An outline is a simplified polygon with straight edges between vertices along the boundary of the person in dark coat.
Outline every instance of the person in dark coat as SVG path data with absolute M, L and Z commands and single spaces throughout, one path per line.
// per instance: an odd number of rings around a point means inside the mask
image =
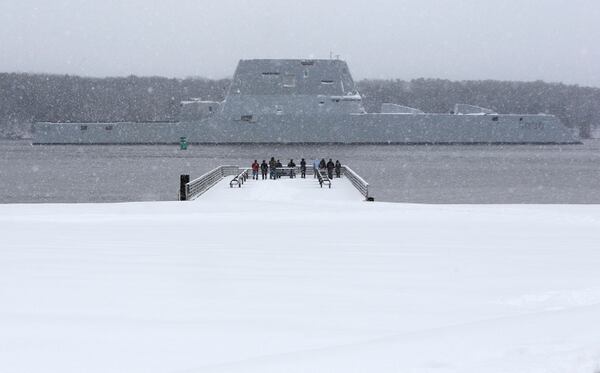
M 341 177 L 341 166 L 342 166 L 338 159 L 337 161 L 336 159 L 335 165 L 335 169 L 336 177 L 339 178 Z
M 332 179 L 333 177 L 333 173 L 335 166 L 335 165 L 332 160 L 333 159 L 329 159 L 329 160 L 326 165 L 328 175 L 329 179 Z
M 272 157 L 269 162 L 270 178 L 271 179 L 276 179 L 276 162 L 274 158 L 275 157 Z
M 293 160 L 294 159 L 290 159 L 290 161 L 287 166 L 287 167 L 291 168 L 290 171 L 290 178 L 294 178 L 295 176 L 295 169 L 296 165 Z
M 306 176 L 306 162 L 304 158 L 302 158 L 300 163 L 301 177 L 301 178 L 305 178 Z
M 321 160 L 319 164 L 319 168 L 320 170 L 324 170 L 326 167 L 326 162 L 324 158 L 322 159 Z
M 267 178 L 268 168 L 269 168 L 268 165 L 265 160 L 263 160 L 260 166 L 262 178 L 262 180 L 265 180 Z
M 283 166 L 280 160 L 278 159 L 276 163 L 276 168 L 280 168 L 283 167 Z M 280 170 L 276 170 L 276 178 L 280 178 L 281 177 L 281 173 Z

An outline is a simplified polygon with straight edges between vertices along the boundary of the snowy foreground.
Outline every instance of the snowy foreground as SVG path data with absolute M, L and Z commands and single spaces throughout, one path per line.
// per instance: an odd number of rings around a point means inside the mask
M 56 205 L 0 205 L 0 372 L 126 372 L 130 373 L 259 372 L 600 372 L 600 206 L 517 206 L 417 205 L 362 202 L 353 190 L 311 188 L 309 199 L 282 193 L 284 182 L 269 182 L 270 195 L 259 194 L 251 182 L 238 190 L 222 187 L 194 202 Z

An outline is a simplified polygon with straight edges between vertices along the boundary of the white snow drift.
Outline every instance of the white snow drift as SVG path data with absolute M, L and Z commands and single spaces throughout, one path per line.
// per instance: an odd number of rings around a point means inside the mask
M 310 193 L 285 194 L 273 186 L 291 182 L 270 182 L 270 198 L 249 198 L 254 180 L 238 190 L 224 187 L 214 192 L 231 198 L 204 197 L 194 202 L 56 205 L 0 205 L 0 372 L 16 372 L 141 372 L 579 372 L 592 373 L 600 369 L 600 206 L 514 206 L 416 205 L 361 202 L 359 194 L 344 194 L 349 198 L 332 198 L 337 189 L 320 189 L 315 181 Z

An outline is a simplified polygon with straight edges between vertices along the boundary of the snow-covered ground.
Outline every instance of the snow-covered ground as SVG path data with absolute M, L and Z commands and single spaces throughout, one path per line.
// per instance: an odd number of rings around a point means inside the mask
M 597 372 L 600 368 L 600 205 L 421 205 L 362 202 L 359 194 L 338 182 L 329 190 L 287 180 L 250 182 L 239 189 L 220 184 L 197 201 L 117 204 L 0 205 L 0 372 L 129 372 L 487 372 Z M 260 198 L 258 185 L 271 191 L 270 198 Z M 307 193 L 296 193 L 300 185 Z

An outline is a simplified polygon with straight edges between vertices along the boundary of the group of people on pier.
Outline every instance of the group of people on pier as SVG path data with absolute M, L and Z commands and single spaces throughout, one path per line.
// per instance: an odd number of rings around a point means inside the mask
M 334 164 L 331 158 L 326 162 L 324 158 L 319 161 L 315 160 L 313 163 L 313 168 L 315 172 L 315 176 L 317 171 L 326 171 L 329 179 L 333 179 L 334 171 L 337 178 L 341 177 L 341 168 L 342 166 L 338 159 Z
M 287 174 L 292 178 L 296 177 L 296 169 L 297 165 L 292 158 L 287 164 L 287 167 L 284 167 L 280 160 L 273 157 L 272 156 L 268 163 L 264 159 L 259 165 L 258 160 L 254 160 L 251 166 L 252 172 L 252 178 L 258 180 L 260 171 L 260 173 L 262 180 L 267 180 L 267 174 L 269 179 L 279 179 L 282 175 Z M 320 160 L 316 159 L 313 162 L 313 173 L 315 178 L 318 172 L 327 172 L 328 177 L 332 180 L 334 173 L 338 179 L 341 175 L 341 164 L 338 159 L 334 164 L 331 157 L 327 163 L 324 158 Z M 303 157 L 300 162 L 300 172 L 301 178 L 305 178 L 307 163 Z

